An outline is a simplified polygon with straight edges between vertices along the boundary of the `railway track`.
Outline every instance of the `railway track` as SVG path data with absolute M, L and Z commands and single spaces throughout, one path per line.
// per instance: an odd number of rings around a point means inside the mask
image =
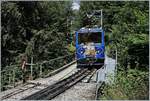
M 96 72 L 98 70 L 94 69 L 95 70 L 91 71 L 92 72 L 81 81 L 84 83 L 88 83 L 92 80 L 91 79 Z
M 26 97 L 20 100 L 48 100 L 52 99 L 58 95 L 62 93 L 66 90 L 68 89 L 83 79 L 90 74 L 93 70 L 84 69 L 80 69 L 82 70 L 79 70 L 70 76 L 53 84 L 54 85 L 51 85 L 44 89 L 31 95 Z
M 32 88 L 39 86 L 39 84 L 34 84 L 33 86 L 23 89 L 19 89 L 14 92 L 13 92 L 1 97 L 1 100 L 3 100 L 15 95 L 25 91 Z M 29 83 L 25 84 L 24 86 L 28 84 Z

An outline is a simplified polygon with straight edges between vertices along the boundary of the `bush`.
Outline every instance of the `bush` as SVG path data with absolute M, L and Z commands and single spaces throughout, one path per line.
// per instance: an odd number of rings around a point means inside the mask
M 116 99 L 122 100 L 124 99 L 129 100 L 148 100 L 149 98 L 149 81 L 148 76 L 149 78 L 148 72 L 143 72 L 139 70 L 133 69 L 129 69 L 127 75 L 124 74 L 124 72 L 120 71 L 118 74 L 116 79 L 114 83 L 110 85 L 106 85 L 104 89 L 104 95 L 100 97 L 102 98 L 100 99 L 107 99 L 118 100 Z

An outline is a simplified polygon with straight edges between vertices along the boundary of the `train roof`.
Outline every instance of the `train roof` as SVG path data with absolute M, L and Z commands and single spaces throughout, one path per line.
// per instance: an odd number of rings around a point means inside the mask
M 76 32 L 81 33 L 87 33 L 98 32 L 102 32 L 103 31 L 102 28 L 82 28 Z

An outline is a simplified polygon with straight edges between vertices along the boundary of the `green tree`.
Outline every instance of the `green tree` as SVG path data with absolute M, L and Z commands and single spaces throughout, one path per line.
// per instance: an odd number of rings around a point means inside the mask
M 18 63 L 19 63 L 20 57 L 23 54 L 27 54 L 29 59 L 32 55 L 35 59 L 35 62 L 41 61 L 46 59 L 47 60 L 52 58 L 56 58 L 58 56 L 62 56 L 69 53 L 66 47 L 67 45 L 66 37 L 66 33 L 70 31 L 70 23 L 67 22 L 67 20 L 72 14 L 71 3 L 73 2 L 69 1 L 49 1 L 51 2 L 44 1 L 38 2 L 40 1 L 12 1 L 14 2 L 3 1 L 2 4 L 2 11 L 1 15 L 2 19 L 2 67 L 13 64 Z
M 148 19 L 149 21 L 148 12 L 148 1 L 130 1 L 132 2 L 126 1 L 81 1 L 80 4 L 79 18 L 78 22 L 80 23 L 80 27 L 81 27 L 85 26 L 87 22 L 83 19 L 86 19 L 86 13 L 94 10 L 98 10 L 103 9 L 103 28 L 105 31 L 105 36 L 109 36 L 109 40 L 113 40 L 115 44 L 112 45 L 106 44 L 108 48 L 106 49 L 109 56 L 111 51 L 115 51 L 115 46 L 117 46 L 118 54 L 118 64 L 119 62 L 118 70 L 119 74 L 123 69 L 123 73 L 126 75 L 122 75 L 122 79 L 126 78 L 127 75 L 131 75 L 128 72 L 127 67 L 132 68 L 134 72 L 138 72 L 142 73 L 144 70 L 146 74 L 147 72 L 148 74 L 148 59 L 149 61 L 148 52 L 148 44 L 149 46 L 148 39 L 148 24 L 149 26 Z M 138 95 L 142 93 L 143 92 L 137 89 L 139 89 L 141 85 L 139 86 L 134 85 L 134 83 L 129 84 L 129 85 L 133 87 L 138 87 L 135 90 L 133 98 L 131 96 L 130 99 L 139 99 L 139 96 L 135 96 Z M 143 81 L 139 82 L 136 82 L 137 84 L 144 83 L 144 81 L 148 81 L 148 78 L 149 77 L 145 76 L 146 79 L 140 78 L 140 76 L 138 75 L 134 77 L 134 79 L 138 79 L 139 78 Z M 125 85 L 122 83 L 128 84 L 126 81 L 121 81 L 120 84 Z M 148 94 L 145 92 L 146 97 L 141 99 L 147 99 Z M 143 89 L 147 89 L 147 86 L 143 86 L 146 87 Z M 130 92 L 131 91 L 132 93 L 133 89 L 128 91 Z M 140 71 L 136 71 L 137 68 Z

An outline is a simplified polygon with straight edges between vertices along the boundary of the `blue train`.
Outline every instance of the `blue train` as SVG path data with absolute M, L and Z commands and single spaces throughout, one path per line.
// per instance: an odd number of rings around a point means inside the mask
M 82 28 L 75 33 L 76 35 L 76 52 L 77 64 L 77 68 L 93 67 L 98 69 L 102 67 L 104 65 L 105 55 L 105 47 L 104 36 L 104 32 L 102 28 L 103 27 L 95 27 L 97 28 L 91 27 L 93 28 Z

